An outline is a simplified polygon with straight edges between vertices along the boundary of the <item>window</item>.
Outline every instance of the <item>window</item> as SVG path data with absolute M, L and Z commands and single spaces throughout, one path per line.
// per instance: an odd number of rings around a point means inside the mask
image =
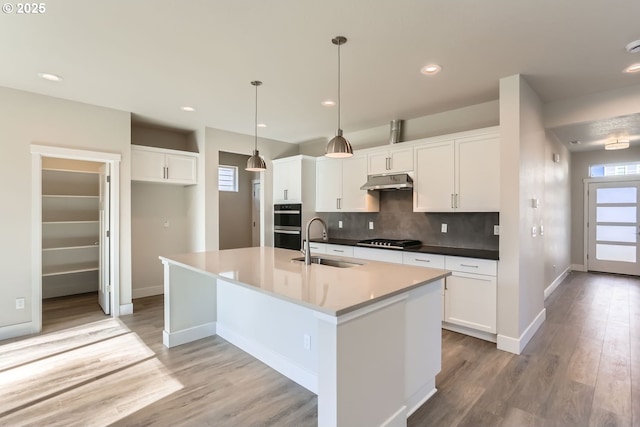
M 219 165 L 219 170 L 218 174 L 219 182 L 219 191 L 223 191 L 238 192 L 238 168 L 235 166 Z
M 634 163 L 608 164 L 604 165 L 594 165 L 590 166 L 589 171 L 589 177 L 601 177 L 620 176 L 635 175 L 640 174 L 640 162 L 636 162 Z

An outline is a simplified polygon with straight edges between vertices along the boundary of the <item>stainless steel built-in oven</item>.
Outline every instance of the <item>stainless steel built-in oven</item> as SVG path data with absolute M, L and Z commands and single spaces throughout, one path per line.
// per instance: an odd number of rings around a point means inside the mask
M 299 250 L 302 246 L 302 204 L 276 204 L 274 207 L 274 247 L 281 248 Z

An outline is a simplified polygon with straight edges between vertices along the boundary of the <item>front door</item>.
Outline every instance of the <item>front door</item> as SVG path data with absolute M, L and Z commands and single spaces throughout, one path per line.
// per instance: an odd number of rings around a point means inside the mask
M 109 165 L 104 163 L 99 170 L 99 202 L 100 230 L 99 243 L 100 247 L 99 268 L 99 286 L 98 291 L 99 303 L 105 314 L 110 314 L 110 284 L 111 286 L 110 277 L 110 233 L 109 229 L 110 225 L 110 218 L 109 214 L 110 210 Z
M 638 202 L 640 191 L 640 181 L 623 181 L 625 182 L 588 183 L 588 245 L 587 262 L 589 271 L 595 271 L 633 275 L 640 275 L 640 271 L 638 239 L 640 213 Z

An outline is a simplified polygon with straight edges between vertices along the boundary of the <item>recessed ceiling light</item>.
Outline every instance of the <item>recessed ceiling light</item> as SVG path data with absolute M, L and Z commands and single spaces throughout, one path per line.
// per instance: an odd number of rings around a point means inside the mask
M 640 72 L 640 63 L 636 63 L 631 65 L 624 70 L 625 73 L 631 73 Z
M 257 127 L 262 128 L 266 128 L 267 126 L 268 125 L 264 123 L 261 123 L 257 124 Z
M 441 71 L 442 67 L 440 65 L 434 64 L 430 64 L 428 65 L 427 65 L 421 69 L 421 73 L 427 75 L 432 75 L 436 74 Z
M 336 102 L 332 100 L 328 99 L 328 100 L 323 101 L 322 100 L 321 105 L 327 107 L 332 107 L 336 105 Z
M 55 74 L 49 73 L 38 73 L 37 75 L 41 78 L 49 81 L 58 82 L 62 81 L 64 79 L 60 76 Z
M 194 112 L 197 110 L 193 107 L 189 106 L 184 106 L 180 107 L 181 110 L 187 112 Z

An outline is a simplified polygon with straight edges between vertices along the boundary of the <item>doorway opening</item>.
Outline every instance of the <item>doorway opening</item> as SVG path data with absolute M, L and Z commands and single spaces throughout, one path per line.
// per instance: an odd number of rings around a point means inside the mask
M 587 237 L 586 264 L 589 271 L 634 275 L 639 276 L 640 272 L 639 246 L 640 218 L 640 180 L 586 181 L 587 192 L 586 203 L 587 210 L 586 231 Z
M 260 173 L 246 171 L 247 155 L 220 151 L 219 156 L 218 184 L 219 198 L 219 249 L 229 249 L 256 246 L 260 246 L 262 223 L 261 219 L 260 182 Z
M 70 295 L 93 295 L 104 315 L 119 316 L 119 172 L 121 155 L 117 154 L 87 151 L 50 146 L 32 145 L 32 249 L 32 328 L 35 333 L 42 331 L 44 298 L 64 298 Z

